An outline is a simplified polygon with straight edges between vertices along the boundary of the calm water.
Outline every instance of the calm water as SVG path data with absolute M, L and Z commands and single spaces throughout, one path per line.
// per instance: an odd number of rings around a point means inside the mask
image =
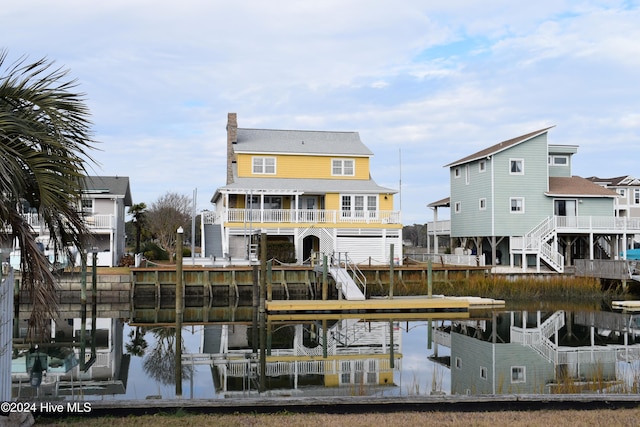
M 182 329 L 182 398 L 217 399 L 258 396 L 260 386 L 267 396 L 373 395 L 397 396 L 438 394 L 565 393 L 636 393 L 640 370 L 640 316 L 619 311 L 500 311 L 471 312 L 470 317 L 450 319 L 372 320 L 357 318 L 287 321 L 268 320 L 262 340 L 250 322 L 188 325 Z M 16 355 L 14 362 L 14 391 L 24 397 L 49 398 L 56 395 L 68 399 L 170 399 L 175 397 L 175 330 L 166 327 L 129 325 L 118 319 L 96 318 L 95 327 L 90 319 L 86 324 L 85 369 L 80 369 L 81 352 L 76 344 L 73 351 L 49 350 L 48 368 L 39 389 L 28 385 L 28 373 L 19 371 L 28 364 L 25 350 Z M 54 334 L 60 339 L 71 336 L 80 337 L 81 319 L 65 319 L 56 323 Z M 266 358 L 264 369 L 259 362 L 261 340 Z

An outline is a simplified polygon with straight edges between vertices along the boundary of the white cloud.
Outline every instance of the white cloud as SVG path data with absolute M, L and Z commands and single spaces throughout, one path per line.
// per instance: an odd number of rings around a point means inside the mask
M 550 125 L 557 125 L 550 135 L 554 142 L 580 145 L 573 171 L 585 175 L 639 174 L 629 160 L 637 157 L 640 137 L 637 108 L 640 89 L 635 81 L 640 73 L 639 12 L 637 2 L 607 1 L 542 1 L 528 4 L 494 0 L 479 2 L 457 0 L 430 2 L 408 0 L 397 2 L 344 1 L 308 2 L 217 1 L 189 0 L 181 2 L 120 0 L 91 4 L 81 1 L 52 2 L 41 0 L 27 3 L 9 2 L 0 10 L 4 45 L 13 57 L 26 54 L 35 59 L 45 55 L 70 68 L 86 93 L 101 150 L 95 154 L 105 173 L 131 176 L 134 200 L 150 203 L 169 189 L 207 188 L 206 203 L 217 186 L 224 184 L 226 113 L 235 110 L 243 127 L 290 128 L 357 131 L 374 152 L 372 175 L 381 184 L 398 188 L 398 150 L 403 149 L 403 218 L 409 223 L 422 223 L 430 218 L 425 204 L 447 195 L 448 175 L 442 165 L 496 142 Z

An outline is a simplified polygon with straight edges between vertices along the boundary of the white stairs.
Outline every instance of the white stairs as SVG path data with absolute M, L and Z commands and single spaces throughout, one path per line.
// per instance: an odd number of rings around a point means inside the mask
M 560 273 L 564 273 L 564 256 L 557 251 L 553 246 L 549 244 L 549 240 L 555 240 L 556 232 L 554 217 L 548 217 L 535 227 L 524 236 L 523 249 L 523 253 L 534 253 L 546 262 L 551 268 Z
M 328 269 L 330 274 L 334 279 L 344 298 L 348 300 L 365 300 L 365 296 L 349 273 L 346 268 L 333 266 Z
M 337 253 L 332 256 L 328 271 L 335 281 L 338 288 L 346 300 L 365 300 L 366 284 L 366 278 L 354 263 L 351 262 L 346 252 L 342 253 Z

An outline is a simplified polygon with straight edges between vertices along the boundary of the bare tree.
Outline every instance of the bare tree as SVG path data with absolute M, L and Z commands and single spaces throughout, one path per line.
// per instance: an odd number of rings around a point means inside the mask
M 181 227 L 186 230 L 190 221 L 191 209 L 191 198 L 187 196 L 174 193 L 168 192 L 151 205 L 150 209 L 147 212 L 147 227 L 159 246 L 169 254 L 169 261 L 173 262 L 175 253 L 176 239 L 176 230 Z

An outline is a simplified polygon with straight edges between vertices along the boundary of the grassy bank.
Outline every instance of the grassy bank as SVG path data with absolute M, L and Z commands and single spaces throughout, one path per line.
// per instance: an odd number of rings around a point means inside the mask
M 278 414 L 190 415 L 186 414 L 120 417 L 88 418 L 76 418 L 58 421 L 38 420 L 37 425 L 52 426 L 115 427 L 119 426 L 160 427 L 217 425 L 229 427 L 243 426 L 282 427 L 306 426 L 311 427 L 344 426 L 356 427 L 383 426 L 483 426 L 492 427 L 506 424 L 511 427 L 548 425 L 577 426 L 636 426 L 640 417 L 640 409 L 616 409 L 585 411 L 570 410 L 562 411 L 545 411 L 459 412 L 409 412 L 365 414 L 348 414 L 342 415 L 317 413 L 303 414 Z
M 470 295 L 498 299 L 502 299 L 512 302 L 539 300 L 548 300 L 573 303 L 578 302 L 609 301 L 613 299 L 625 299 L 628 295 L 619 287 L 604 288 L 598 279 L 567 276 L 531 276 L 512 278 L 502 275 L 472 275 L 467 278 L 464 274 L 451 274 L 446 281 L 435 281 L 432 286 L 432 293 L 453 296 L 466 296 Z M 394 295 L 400 296 L 409 295 L 426 295 L 429 289 L 422 283 L 409 283 L 401 281 L 394 285 Z M 370 290 L 379 296 L 388 294 L 388 286 L 383 287 L 375 287 Z

